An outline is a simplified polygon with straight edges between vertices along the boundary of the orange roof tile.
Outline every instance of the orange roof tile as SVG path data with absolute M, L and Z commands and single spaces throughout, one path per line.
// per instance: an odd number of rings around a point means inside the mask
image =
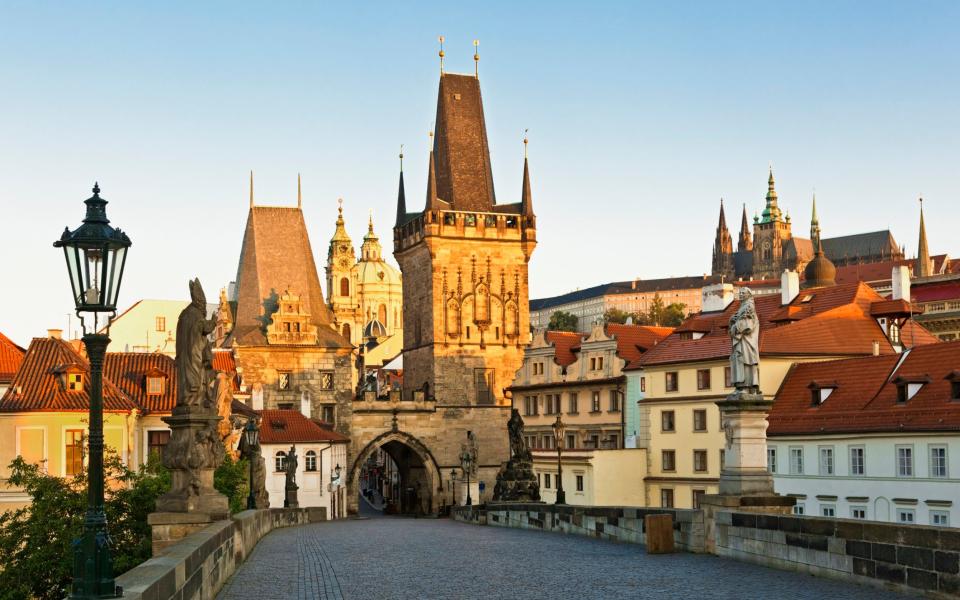
M 14 343 L 2 333 L 0 333 L 0 382 L 10 382 L 21 365 L 25 353 L 24 349 Z
M 554 361 L 561 366 L 567 366 L 576 361 L 577 356 L 573 353 L 580 348 L 581 343 L 587 336 L 583 333 L 550 330 L 545 333 L 545 340 L 555 346 Z
M 236 363 L 232 351 L 228 350 L 215 350 L 213 353 L 212 365 L 215 370 L 229 374 L 236 373 Z
M 606 327 L 606 333 L 617 340 L 617 355 L 628 364 L 635 361 L 639 360 L 644 353 L 655 346 L 672 333 L 674 329 L 670 327 L 662 327 L 626 324 L 609 323 Z
M 261 444 L 289 444 L 319 442 L 348 442 L 349 438 L 339 433 L 324 428 L 298 411 L 292 410 L 261 410 L 260 438 Z
M 104 366 L 104 376 L 124 392 L 146 412 L 157 413 L 170 413 L 176 404 L 177 384 L 174 360 L 164 354 L 156 353 L 107 353 Z M 147 393 L 147 377 L 163 377 L 162 394 L 152 395 Z
M 960 403 L 953 399 L 951 375 L 960 367 L 960 341 L 914 347 L 903 355 L 872 356 L 832 361 L 796 364 L 788 374 L 776 396 L 769 418 L 768 434 L 772 436 L 783 435 L 862 432 L 954 431 L 960 428 Z M 927 381 L 913 398 L 902 404 L 897 402 L 897 383 L 898 378 L 908 380 Z M 810 385 L 817 383 L 824 387 L 837 386 L 822 404 L 813 405 Z

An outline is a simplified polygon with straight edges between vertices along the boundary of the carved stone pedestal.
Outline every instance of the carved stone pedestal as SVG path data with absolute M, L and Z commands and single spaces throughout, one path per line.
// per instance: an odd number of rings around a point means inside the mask
M 216 520 L 229 517 L 229 500 L 213 487 L 214 470 L 223 462 L 225 454 L 224 448 L 217 432 L 217 427 L 221 417 L 194 407 L 176 407 L 171 416 L 162 419 L 172 429 L 171 438 L 163 452 L 163 463 L 170 470 L 172 479 L 171 490 L 156 500 L 157 512 L 183 512 L 207 514 Z
M 725 460 L 722 466 L 719 487 L 720 495 L 774 495 L 773 478 L 767 467 L 767 445 L 766 432 L 768 425 L 766 418 L 774 401 L 763 398 L 762 394 L 742 389 L 738 389 L 722 400 L 716 402 L 721 411 L 721 422 L 726 438 Z
M 298 491 L 299 487 L 295 484 L 288 484 L 285 488 L 284 508 L 299 508 L 298 495 Z
M 493 502 L 540 502 L 539 484 L 532 467 L 532 460 L 526 460 L 514 458 L 503 464 L 497 475 L 493 496 Z

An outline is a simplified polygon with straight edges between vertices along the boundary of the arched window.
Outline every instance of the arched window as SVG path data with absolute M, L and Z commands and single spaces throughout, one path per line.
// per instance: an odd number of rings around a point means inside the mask
M 285 471 L 286 455 L 285 451 L 278 451 L 275 455 L 275 472 L 281 472 Z
M 378 319 L 386 328 L 387 324 L 387 310 L 385 304 L 380 304 L 378 310 Z
M 305 470 L 309 472 L 314 472 L 318 470 L 317 465 L 317 456 L 315 451 L 310 450 L 305 453 Z
M 349 281 L 347 277 L 342 277 L 340 281 L 340 295 L 344 297 L 349 297 L 350 293 L 350 288 Z
M 349 323 L 345 323 L 342 328 L 342 334 L 344 338 L 345 338 L 349 341 L 351 338 L 351 328 Z

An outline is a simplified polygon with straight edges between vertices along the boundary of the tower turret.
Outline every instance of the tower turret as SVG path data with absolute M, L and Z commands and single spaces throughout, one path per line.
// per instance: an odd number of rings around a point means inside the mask
M 335 313 L 338 304 L 349 303 L 352 294 L 351 269 L 356 262 L 356 256 L 352 241 L 345 229 L 343 215 L 342 200 L 340 198 L 335 232 L 329 243 L 327 264 L 326 268 L 327 276 L 327 303 L 333 308 Z
M 746 204 L 744 204 L 743 208 L 741 225 L 738 243 L 738 252 L 749 252 L 753 250 L 753 245 L 751 236 L 749 220 L 747 215 Z
M 732 240 L 726 223 L 723 202 L 721 197 L 720 206 L 720 212 L 713 251 L 712 268 L 712 274 L 716 276 L 723 276 L 730 279 L 734 278 L 734 268 Z

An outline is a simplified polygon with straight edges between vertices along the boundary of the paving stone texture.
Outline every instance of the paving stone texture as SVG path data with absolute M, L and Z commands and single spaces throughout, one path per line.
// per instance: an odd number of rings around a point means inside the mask
M 385 517 L 323 523 L 276 530 L 265 537 L 219 595 L 218 600 L 352 599 L 531 598 L 569 599 L 606 598 L 814 599 L 877 600 L 905 597 L 891 592 L 752 565 L 710 555 L 685 554 L 648 555 L 642 546 L 541 532 L 477 526 L 445 520 Z

